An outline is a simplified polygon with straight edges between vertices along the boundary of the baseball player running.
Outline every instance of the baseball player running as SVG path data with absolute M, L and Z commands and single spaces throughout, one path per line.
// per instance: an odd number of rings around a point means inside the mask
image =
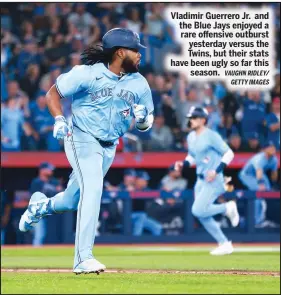
M 196 164 L 197 181 L 195 187 L 195 199 L 192 208 L 192 214 L 197 217 L 204 227 L 219 244 L 210 254 L 215 255 L 223 255 L 233 253 L 233 248 L 232 244 L 223 233 L 220 227 L 212 216 L 219 214 L 225 214 L 230 220 L 232 226 L 236 227 L 239 222 L 239 216 L 236 203 L 233 201 L 221 204 L 214 204 L 215 200 L 225 191 L 224 184 L 223 169 L 234 159 L 234 154 L 227 144 L 223 140 L 218 133 L 206 127 L 208 119 L 208 113 L 206 109 L 199 107 L 192 107 L 187 115 L 188 121 L 188 127 L 192 130 L 187 137 L 187 141 L 189 153 L 184 161 L 177 161 L 175 164 L 175 169 L 180 171 L 184 168 Z
M 138 71 L 141 57 L 139 49 L 144 46 L 140 44 L 139 35 L 130 30 L 121 28 L 109 30 L 102 38 L 102 46 L 92 46 L 85 50 L 82 55 L 83 65 L 75 66 L 67 73 L 60 75 L 47 94 L 48 107 L 55 120 L 53 134 L 56 139 L 64 139 L 64 145 L 66 156 L 73 170 L 70 176 L 66 190 L 49 199 L 44 194 L 37 192 L 32 195 L 27 209 L 20 220 L 19 229 L 24 232 L 30 230 L 44 216 L 72 210 L 78 210 L 77 217 L 73 272 L 77 274 L 103 271 L 106 267 L 93 257 L 92 251 L 99 215 L 103 183 L 103 179 L 113 161 L 118 140 L 129 128 L 134 116 L 137 130 L 144 131 L 150 129 L 153 123 L 153 114 L 154 108 L 150 88 L 146 80 Z M 72 100 L 72 123 L 68 123 L 63 115 L 60 99 L 65 97 Z

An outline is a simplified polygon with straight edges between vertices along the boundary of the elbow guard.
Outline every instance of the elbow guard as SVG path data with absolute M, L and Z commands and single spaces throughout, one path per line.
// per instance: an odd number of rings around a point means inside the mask
M 149 130 L 152 126 L 153 124 L 154 118 L 153 114 L 149 114 L 146 118 L 146 120 L 142 123 L 136 123 L 136 127 L 140 132 L 144 132 Z
M 230 148 L 223 156 L 221 160 L 221 162 L 226 163 L 224 164 L 229 165 L 232 160 L 233 160 L 234 156 L 234 154 L 232 150 Z

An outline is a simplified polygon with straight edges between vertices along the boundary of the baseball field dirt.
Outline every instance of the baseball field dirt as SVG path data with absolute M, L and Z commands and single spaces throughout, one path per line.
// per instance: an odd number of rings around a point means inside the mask
M 41 294 L 45 293 L 58 294 L 121 294 L 142 294 L 155 293 L 169 294 L 173 293 L 184 294 L 280 294 L 280 245 L 235 245 L 236 252 L 231 255 L 216 257 L 209 255 L 209 251 L 214 245 L 182 245 L 148 245 L 126 246 L 122 245 L 110 246 L 99 245 L 95 247 L 94 252 L 95 257 L 107 266 L 107 270 L 99 275 L 93 274 L 75 276 L 72 272 L 73 246 L 46 246 L 41 248 L 23 247 L 2 247 L 1 256 L 1 294 Z

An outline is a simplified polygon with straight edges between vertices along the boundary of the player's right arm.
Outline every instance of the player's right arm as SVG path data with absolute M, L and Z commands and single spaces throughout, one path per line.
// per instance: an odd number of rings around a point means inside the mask
M 218 174 L 223 172 L 225 168 L 226 167 L 230 164 L 234 157 L 234 154 L 232 150 L 225 142 L 222 138 L 217 132 L 211 131 L 210 136 L 211 145 L 214 150 L 215 150 L 222 156 L 220 164 L 217 166 L 215 170 L 209 170 L 207 173 L 206 181 L 211 182 L 215 179 Z
M 263 179 L 263 170 L 261 169 L 257 169 L 256 172 L 256 176 L 258 184 L 259 190 L 262 191 L 266 189 Z
M 147 81 L 143 79 L 141 86 L 142 92 L 140 95 L 138 102 L 133 105 L 133 110 L 134 116 L 136 120 L 136 127 L 140 132 L 144 132 L 149 130 L 152 127 L 154 119 L 153 111 L 154 113 L 154 108 L 151 90 Z
M 256 172 L 256 177 L 258 184 L 259 190 L 262 191 L 266 189 L 263 179 L 264 172 L 263 169 L 263 158 L 261 156 L 257 156 L 254 161 L 253 164 L 254 167 Z
M 63 113 L 61 103 L 61 97 L 55 85 L 53 85 L 46 95 L 47 103 L 50 112 L 55 119 L 55 123 L 53 132 L 53 136 L 57 139 L 62 139 L 66 136 L 72 135 L 71 134 L 71 132 L 66 120 L 66 119 L 63 115 Z
M 49 110 L 52 116 L 55 118 L 58 116 L 63 116 L 63 113 L 61 103 L 61 97 L 57 90 L 56 86 L 54 84 L 47 93 L 46 95 L 47 103 Z
M 195 159 L 189 154 L 188 154 L 184 161 L 176 161 L 175 166 L 175 170 L 180 171 L 181 171 L 185 168 L 187 168 L 193 165 L 194 163 L 195 165 Z
M 91 81 L 92 75 L 90 66 L 80 65 L 72 68 L 68 73 L 62 74 L 57 78 L 55 85 L 53 85 L 46 95 L 47 100 L 47 104 L 50 112 L 55 119 L 55 124 L 53 134 L 55 138 L 60 139 L 64 138 L 66 136 L 71 134 L 65 118 L 63 114 L 61 103 L 61 98 L 66 98 L 84 90 L 88 89 Z

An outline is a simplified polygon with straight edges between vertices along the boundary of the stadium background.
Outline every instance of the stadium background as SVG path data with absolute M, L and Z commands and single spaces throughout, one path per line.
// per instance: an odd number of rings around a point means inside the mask
M 118 193 L 126 168 L 136 168 L 140 180 L 148 181 L 148 187 L 154 191 L 161 189 L 161 180 L 168 172 L 168 167 L 176 160 L 183 159 L 186 153 L 186 136 L 188 132 L 184 117 L 191 106 L 203 105 L 210 111 L 209 127 L 219 132 L 236 153 L 236 160 L 225 173 L 233 178 L 232 185 L 239 190 L 244 189 L 236 176 L 248 157 L 259 151 L 264 141 L 271 139 L 280 149 L 280 131 L 270 132 L 268 126 L 272 121 L 272 112 L 280 115 L 280 42 L 278 37 L 280 33 L 280 5 L 271 3 L 275 13 L 275 58 L 276 62 L 275 85 L 271 91 L 229 92 L 221 81 L 214 83 L 191 83 L 182 76 L 165 72 L 163 63 L 166 52 L 180 52 L 180 46 L 174 42 L 172 30 L 161 16 L 166 4 L 156 3 L 87 3 L 24 3 L 16 4 L 2 3 L 1 9 L 1 160 L 2 164 L 1 188 L 5 193 L 1 198 L 3 211 L 8 203 L 12 205 L 9 221 L 5 221 L 6 232 L 5 243 L 31 243 L 31 236 L 19 234 L 17 228 L 17 218 L 30 195 L 29 191 L 31 182 L 38 174 L 39 164 L 46 160 L 56 166 L 55 175 L 62 186 L 66 185 L 71 170 L 65 159 L 62 144 L 52 138 L 53 120 L 47 109 L 44 96 L 59 75 L 70 70 L 74 66 L 80 63 L 79 55 L 88 44 L 100 42 L 101 38 L 106 31 L 115 27 L 126 27 L 138 32 L 147 49 L 141 51 L 142 59 L 140 71 L 147 79 L 152 90 L 156 116 L 154 126 L 149 133 L 141 133 L 133 129 L 120 140 L 116 161 L 106 177 L 105 190 Z M 256 240 L 279 239 L 280 210 L 280 187 L 277 183 L 273 188 L 276 192 L 274 199 L 267 199 L 267 216 L 271 219 L 264 231 L 251 228 L 251 236 Z M 170 225 L 176 216 L 180 216 L 183 224 L 185 216 L 179 209 L 182 205 L 179 198 L 172 202 L 179 193 L 175 192 L 166 203 L 165 214 L 171 218 L 163 222 L 171 230 L 165 230 L 165 239 L 169 241 L 175 236 L 182 234 L 182 226 Z M 147 202 L 151 201 L 148 188 L 143 187 L 147 194 L 133 200 L 133 211 L 139 210 L 154 215 L 147 208 Z M 239 207 L 244 214 L 245 219 L 235 231 L 236 233 L 245 232 L 248 218 L 246 202 L 241 201 Z M 195 179 L 195 170 L 191 168 L 183 177 L 188 181 L 186 188 L 192 189 Z M 63 106 L 66 117 L 71 118 L 70 101 L 63 99 Z M 46 242 L 55 241 L 52 227 L 49 223 L 48 228 L 52 229 L 48 234 Z M 218 6 L 240 5 L 242 9 L 249 4 L 214 4 Z M 217 217 L 223 226 L 230 227 L 222 217 Z M 112 235 L 112 229 L 107 229 L 106 235 Z M 144 230 L 144 237 L 152 234 Z M 194 221 L 194 228 L 201 226 Z M 155 194 L 151 193 L 152 205 Z M 237 236 L 242 241 L 246 236 Z M 105 210 L 104 217 L 111 212 Z M 127 171 L 128 175 L 135 172 Z M 204 239 L 207 234 L 203 233 Z

